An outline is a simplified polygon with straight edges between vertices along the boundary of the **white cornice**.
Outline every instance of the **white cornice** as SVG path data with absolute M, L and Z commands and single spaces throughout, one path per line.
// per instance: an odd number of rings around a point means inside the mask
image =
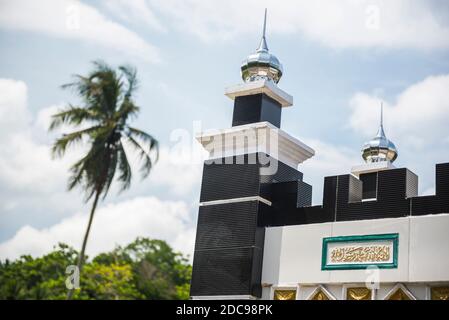
M 251 196 L 249 197 L 234 198 L 230 199 L 217 200 L 202 202 L 199 203 L 199 206 L 209 206 L 223 204 L 235 203 L 246 202 L 255 201 L 259 201 L 271 207 L 272 203 L 272 202 L 259 196 Z
M 259 152 L 267 154 L 276 159 L 296 169 L 298 165 L 315 155 L 315 151 L 304 143 L 288 134 L 282 130 L 267 122 L 260 122 L 230 128 L 221 130 L 210 130 L 197 135 L 197 139 L 209 153 L 210 159 L 216 159 Z
M 395 169 L 396 167 L 388 161 L 380 161 L 382 162 L 370 163 L 364 164 L 352 167 L 351 172 L 354 176 L 359 177 L 361 173 L 362 174 L 363 174 L 382 171 L 386 170 Z
M 242 96 L 253 95 L 263 93 L 267 95 L 276 101 L 280 103 L 282 107 L 289 107 L 293 105 L 293 97 L 281 89 L 275 84 L 271 81 L 265 80 L 258 80 L 231 86 L 225 89 L 225 95 L 233 100 L 237 97 Z

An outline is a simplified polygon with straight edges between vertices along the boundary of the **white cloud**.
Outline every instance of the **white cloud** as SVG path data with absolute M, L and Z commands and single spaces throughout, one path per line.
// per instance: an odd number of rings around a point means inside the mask
M 0 141 L 2 145 L 0 152 L 0 223 L 2 232 L 7 231 L 11 234 L 10 226 L 15 226 L 14 236 L 0 245 L 0 258 L 13 258 L 26 253 L 38 255 L 48 251 L 59 242 L 66 242 L 73 245 L 78 249 L 88 217 L 80 213 L 73 215 L 74 212 L 86 212 L 89 205 L 83 205 L 79 192 L 66 192 L 66 183 L 69 165 L 80 157 L 81 148 L 61 159 L 52 159 L 50 153 L 50 143 L 48 138 L 39 143 L 37 137 L 46 133 L 50 117 L 61 105 L 56 105 L 40 110 L 34 118 L 27 108 L 27 85 L 21 81 L 0 78 Z M 201 177 L 201 169 L 199 165 L 173 159 L 167 149 L 163 149 L 160 161 L 156 165 L 149 179 L 144 182 L 134 181 L 134 187 L 126 193 L 126 200 L 112 204 L 107 203 L 99 207 L 90 244 L 89 252 L 94 254 L 100 251 L 112 249 L 115 244 L 126 244 L 138 236 L 163 239 L 182 252 L 191 253 L 195 235 L 194 216 L 190 216 L 189 209 L 184 201 L 163 201 L 153 197 L 135 197 L 136 192 L 145 195 L 158 189 L 159 194 L 168 193 L 171 200 L 190 194 L 193 188 L 198 185 Z M 50 226 L 46 228 L 39 228 L 35 225 Z
M 0 137 L 0 141 L 3 139 L 7 139 L 12 132 L 16 132 L 24 127 L 29 120 L 29 115 L 27 111 L 27 85 L 23 82 L 10 79 L 0 79 L 0 102 L 0 127 L 3 133 Z
M 404 0 L 387 1 L 383 0 L 342 0 L 338 1 L 318 0 L 314 1 L 304 0 L 287 0 L 283 1 L 263 0 L 231 0 L 218 4 L 212 1 L 190 0 L 167 0 L 163 1 L 149 0 L 150 6 L 165 14 L 179 30 L 190 32 L 206 41 L 233 38 L 243 33 L 259 34 L 261 30 L 263 8 L 267 7 L 269 11 L 268 33 L 300 33 L 329 47 L 340 48 L 380 47 L 393 48 L 449 48 L 449 28 L 446 17 L 442 13 L 447 8 L 445 4 L 421 0 L 412 1 Z
M 420 176 L 420 186 L 421 194 L 427 194 L 434 186 L 434 167 L 435 163 L 449 162 L 449 75 L 440 75 L 438 76 L 431 76 L 419 82 L 408 87 L 393 100 L 384 102 L 384 124 L 387 137 L 395 143 L 399 151 L 399 157 L 395 163 L 408 167 Z M 379 103 L 381 98 L 375 95 L 360 92 L 355 94 L 350 101 L 351 115 L 349 124 L 352 129 L 368 139 L 374 136 L 378 128 L 380 109 Z
M 96 9 L 91 6 L 76 0 L 43 0 L 39 1 L 27 0 L 12 1 L 2 2 L 0 13 L 0 27 L 15 30 L 22 30 L 42 33 L 53 36 L 64 38 L 83 40 L 96 45 L 100 45 L 117 50 L 122 53 L 138 57 L 149 62 L 159 62 L 160 58 L 157 48 L 147 42 L 138 35 L 125 27 L 108 19 Z
M 27 102 L 27 86 L 24 82 L 8 79 L 0 79 L 0 196 L 0 232 L 2 239 L 11 234 L 21 226 L 27 223 L 42 225 L 47 224 L 79 209 L 82 203 L 79 194 L 66 192 L 66 180 L 68 168 L 77 156 L 76 152 L 69 154 L 67 158 L 51 160 L 50 144 L 39 142 L 39 136 L 45 136 L 47 142 L 46 132 L 37 123 L 28 109 Z M 44 116 L 40 115 L 40 121 L 44 121 Z
M 160 20 L 149 6 L 145 0 L 105 0 L 103 2 L 106 8 L 111 11 L 114 15 L 127 22 L 132 22 L 136 21 L 144 24 L 157 31 L 166 31 Z
M 203 167 L 202 163 L 197 163 L 190 161 L 179 161 L 167 148 L 162 148 L 160 154 L 160 160 L 155 166 L 149 178 L 149 183 L 155 183 L 159 185 L 168 187 L 171 192 L 177 196 L 190 195 L 192 190 L 200 185 Z
M 91 257 L 99 253 L 111 250 L 117 245 L 126 245 L 139 236 L 149 237 L 168 241 L 175 249 L 189 255 L 193 254 L 195 230 L 187 205 L 180 201 L 161 201 L 154 197 L 139 197 L 131 200 L 99 207 L 95 215 L 87 248 L 87 252 Z M 79 250 L 88 220 L 88 212 L 76 214 L 58 223 L 47 228 L 37 229 L 28 225 L 23 227 L 9 240 L 0 244 L 0 259 L 13 259 L 23 254 L 30 254 L 34 256 L 38 256 L 50 251 L 58 242 L 63 242 L 73 246 Z
M 34 139 L 35 132 L 33 132 L 33 119 L 27 107 L 27 87 L 25 82 L 8 79 L 0 79 L 0 140 L 2 144 L 0 151 L 0 181 L 3 196 L 0 196 L 0 200 L 5 196 L 7 189 L 11 192 L 26 191 L 37 193 L 50 193 L 54 190 L 63 187 L 61 176 L 64 176 L 67 170 L 69 162 L 73 160 L 73 156 L 60 160 L 52 160 L 49 146 L 44 144 L 36 143 Z M 44 121 L 43 113 L 38 117 L 40 122 Z
M 314 1 L 302 0 L 230 0 L 222 2 L 197 0 L 136 0 L 132 1 L 118 0 L 102 1 L 102 7 L 126 23 L 139 23 L 156 31 L 175 30 L 192 34 L 205 41 L 212 42 L 236 38 L 243 34 L 260 34 L 264 6 L 269 9 L 268 33 L 293 34 L 300 34 L 312 40 L 333 48 L 415 48 L 422 49 L 449 48 L 449 15 L 447 4 L 435 1 L 416 0 L 412 2 L 408 0 L 342 0 L 338 1 L 318 0 Z M 157 48 L 148 43 L 138 35 L 121 25 L 108 19 L 94 7 L 76 0 L 21 0 L 4 2 L 0 11 L 0 27 L 39 32 L 66 38 L 81 39 L 115 49 L 128 54 L 132 54 L 149 61 L 158 61 L 160 57 Z
M 444 141 L 449 138 L 449 92 L 449 75 L 442 75 L 438 76 L 431 76 L 418 83 L 412 85 L 399 94 L 394 101 L 386 101 L 384 104 L 384 120 L 387 133 L 394 141 L 400 141 L 402 145 L 415 150 L 421 150 L 435 143 L 442 145 L 449 146 Z M 378 127 L 380 110 L 380 97 L 364 93 L 357 93 L 350 99 L 350 105 L 352 112 L 350 120 L 350 126 L 355 130 L 369 137 L 374 135 Z

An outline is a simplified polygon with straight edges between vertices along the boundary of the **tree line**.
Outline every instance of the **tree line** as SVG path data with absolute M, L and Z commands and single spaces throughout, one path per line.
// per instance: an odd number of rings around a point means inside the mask
M 72 299 L 86 300 L 95 299 L 107 300 L 138 299 L 189 299 L 191 266 L 187 257 L 180 253 L 176 252 L 164 241 L 138 237 L 135 241 L 123 247 L 119 246 L 109 252 L 99 254 L 89 261 L 85 258 L 83 270 L 79 279 L 80 288 L 73 290 Z M 67 245 L 60 243 L 53 251 L 40 257 L 25 255 L 13 261 L 8 260 L 0 261 L 0 299 L 66 299 L 68 290 L 66 286 L 66 282 L 69 275 L 66 273 L 67 267 L 78 263 L 79 252 Z

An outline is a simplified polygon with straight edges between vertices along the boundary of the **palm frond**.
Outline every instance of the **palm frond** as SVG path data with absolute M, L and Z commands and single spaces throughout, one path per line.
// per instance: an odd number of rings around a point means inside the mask
M 159 158 L 159 144 L 157 140 L 151 135 L 143 131 L 133 127 L 128 126 L 129 134 L 129 135 L 133 137 L 137 137 L 146 143 L 149 144 L 149 151 L 147 152 L 155 151 L 155 160 L 156 162 Z
M 131 117 L 137 115 L 140 110 L 141 109 L 132 102 L 132 101 L 128 100 L 124 100 L 121 105 L 119 109 L 114 115 L 114 119 L 119 122 L 124 123 Z
M 101 115 L 93 110 L 85 108 L 77 107 L 71 105 L 65 110 L 63 110 L 51 116 L 52 119 L 49 127 L 49 131 L 55 130 L 55 129 L 60 127 L 64 124 L 68 124 L 76 126 L 80 125 L 83 121 L 98 121 Z
M 138 84 L 137 75 L 137 70 L 134 68 L 130 66 L 120 66 L 119 69 L 125 76 L 127 80 L 128 87 L 124 95 L 124 100 L 125 100 L 129 99 L 137 88 Z
M 101 139 L 92 143 L 88 154 L 76 162 L 71 168 L 71 174 L 68 187 L 70 191 L 77 186 L 83 187 L 86 195 L 85 201 L 87 201 L 97 192 L 102 193 L 108 180 L 108 174 L 110 166 L 110 151 Z
M 104 172 L 104 182 L 102 182 L 102 187 L 101 192 L 103 195 L 103 199 L 107 196 L 108 192 L 113 181 L 115 175 L 118 162 L 118 152 L 114 152 L 113 150 L 108 150 L 110 151 L 105 154 L 105 161 L 107 164 L 103 167 L 107 168 Z
M 131 167 L 128 160 L 125 149 L 124 148 L 122 143 L 120 142 L 119 146 L 118 147 L 119 157 L 119 161 L 118 168 L 120 172 L 119 171 L 120 174 L 118 178 L 118 181 L 122 182 L 122 184 L 121 191 L 125 190 L 129 188 L 131 183 L 132 173 Z
M 132 136 L 128 135 L 127 140 L 133 148 L 135 152 L 137 152 L 142 163 L 141 164 L 140 170 L 142 174 L 143 179 L 144 178 L 148 176 L 152 168 L 153 162 L 149 153 L 142 147 L 140 143 L 135 140 Z
M 86 140 L 89 145 L 89 150 L 86 155 L 71 166 L 68 184 L 70 190 L 78 186 L 84 190 L 87 202 L 94 194 L 106 196 L 114 180 L 121 183 L 121 191 L 130 187 L 132 176 L 132 170 L 123 143 L 129 143 L 138 154 L 141 162 L 140 169 L 143 177 L 147 177 L 153 166 L 154 161 L 158 160 L 159 154 L 158 141 L 152 136 L 141 130 L 129 126 L 128 122 L 132 117 L 137 115 L 140 109 L 133 100 L 133 95 L 138 85 L 136 69 L 128 66 L 121 66 L 115 70 L 102 61 L 93 61 L 94 68 L 87 76 L 75 75 L 73 82 L 63 85 L 63 89 L 73 89 L 83 102 L 82 107 L 69 105 L 66 109 L 54 114 L 48 130 L 53 130 L 65 124 L 79 126 L 89 123 L 92 127 L 63 135 L 55 141 L 52 150 L 54 156 L 62 156 L 73 145 Z
M 97 130 L 98 130 L 102 127 L 99 126 L 96 126 L 81 130 L 67 134 L 63 134 L 61 138 L 58 138 L 55 142 L 52 147 L 52 154 L 54 157 L 57 156 L 62 156 L 65 154 L 66 150 L 69 146 L 73 145 L 81 141 L 84 136 L 92 134 Z

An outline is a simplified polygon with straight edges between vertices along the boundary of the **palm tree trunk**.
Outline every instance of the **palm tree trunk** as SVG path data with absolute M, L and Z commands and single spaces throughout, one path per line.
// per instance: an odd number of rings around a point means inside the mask
M 78 256 L 77 268 L 79 272 L 79 275 L 81 275 L 81 271 L 82 269 L 86 246 L 92 223 L 94 214 L 96 209 L 99 197 L 101 192 L 97 191 L 95 195 L 94 201 L 92 206 L 88 223 L 84 238 L 83 240 L 82 247 L 79 257 Z M 69 290 L 67 296 L 67 300 L 71 300 L 74 293 L 74 288 L 70 289 Z

